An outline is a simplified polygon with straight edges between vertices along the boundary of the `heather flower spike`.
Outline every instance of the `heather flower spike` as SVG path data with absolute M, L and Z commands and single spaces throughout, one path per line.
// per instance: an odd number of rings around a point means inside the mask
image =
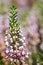
M 22 62 L 23 60 L 24 62 L 26 58 L 28 58 L 29 53 L 27 52 L 23 45 L 24 41 L 25 41 L 25 37 L 23 37 L 22 33 L 21 35 L 20 25 L 19 27 L 19 22 L 17 20 L 17 9 L 15 5 L 12 5 L 10 8 L 10 14 L 9 18 L 10 24 L 9 22 L 10 27 L 9 25 L 9 30 L 6 30 L 5 41 L 6 49 L 5 50 L 6 58 L 9 58 L 11 63 L 16 63 L 17 61 L 18 60 Z

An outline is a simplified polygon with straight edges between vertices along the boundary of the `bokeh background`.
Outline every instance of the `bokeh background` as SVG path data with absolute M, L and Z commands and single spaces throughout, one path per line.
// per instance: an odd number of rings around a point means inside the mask
M 25 39 L 26 46 L 31 53 L 32 53 L 30 57 L 29 55 L 29 59 L 27 60 L 26 61 L 27 64 L 32 65 L 43 65 L 43 0 L 0 0 L 0 54 L 1 52 L 3 57 L 3 52 L 2 54 L 3 49 L 2 51 L 1 48 L 4 49 L 5 48 L 4 43 L 5 32 L 9 27 L 9 19 L 8 21 L 9 13 L 9 9 L 12 4 L 15 4 L 17 6 L 18 10 L 18 20 L 21 26 L 21 30 L 24 31 L 21 33 L 25 36 L 26 40 Z M 0 61 L 1 61 L 1 60 L 0 59 Z M 1 62 L 0 64 L 1 65 Z

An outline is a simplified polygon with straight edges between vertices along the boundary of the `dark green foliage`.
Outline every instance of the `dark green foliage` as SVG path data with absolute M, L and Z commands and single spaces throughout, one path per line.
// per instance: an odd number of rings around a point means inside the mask
M 37 63 L 36 54 L 33 54 L 32 57 L 32 62 L 33 60 L 32 65 L 37 65 Z
M 15 65 L 13 64 L 12 64 L 9 62 L 8 61 L 8 65 Z
M 3 57 L 1 55 L 0 58 L 0 65 L 4 65 L 4 62 L 2 61 Z
M 37 53 L 38 54 L 34 54 L 33 52 L 32 57 L 32 61 L 33 61 L 32 65 L 39 65 L 37 64 L 42 65 L 43 65 L 43 52 L 42 54 L 39 50 Z

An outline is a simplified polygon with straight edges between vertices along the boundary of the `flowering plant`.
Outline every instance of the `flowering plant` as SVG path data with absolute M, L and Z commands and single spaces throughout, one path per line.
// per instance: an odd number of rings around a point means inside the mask
M 10 9 L 10 16 L 9 21 L 10 21 L 9 25 L 10 23 L 9 30 L 6 30 L 5 41 L 6 49 L 5 50 L 6 58 L 9 58 L 11 63 L 16 63 L 17 61 L 18 60 L 22 62 L 23 60 L 24 62 L 27 57 L 28 59 L 29 54 L 25 47 L 25 45 L 23 45 L 24 41 L 25 41 L 25 37 L 23 37 L 23 36 L 20 29 L 19 22 L 16 20 L 18 20 L 17 15 L 17 7 L 16 9 L 15 5 L 12 5 Z

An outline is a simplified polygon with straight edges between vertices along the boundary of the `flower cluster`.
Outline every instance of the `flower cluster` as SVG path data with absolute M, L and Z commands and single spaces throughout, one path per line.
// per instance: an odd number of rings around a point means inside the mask
M 25 61 L 25 59 L 29 57 L 30 53 L 26 50 L 25 46 L 21 45 L 16 41 L 16 43 L 14 45 L 13 42 L 14 42 L 9 33 L 6 37 L 5 35 L 5 40 L 6 50 L 5 48 L 6 52 L 5 50 L 6 56 L 6 58 L 10 58 L 10 62 L 12 63 L 17 61 L 15 60 Z M 19 40 L 23 43 L 25 42 L 23 40 L 26 40 L 25 39 L 25 37 L 22 38 L 24 39 L 22 40 L 20 37 Z M 18 37 L 16 36 L 17 37 L 13 36 L 14 39 Z M 21 35 L 21 34 L 22 33 L 18 34 Z M 8 36 L 8 37 L 7 38 L 7 36 Z

